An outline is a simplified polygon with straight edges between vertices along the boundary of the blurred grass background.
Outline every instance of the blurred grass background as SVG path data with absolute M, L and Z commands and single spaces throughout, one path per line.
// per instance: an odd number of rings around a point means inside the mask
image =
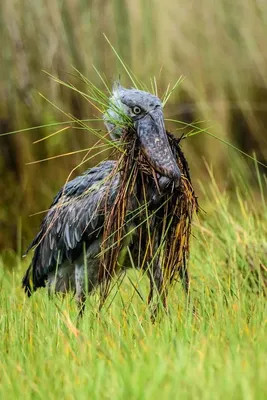
M 214 134 L 233 143 L 248 154 L 256 152 L 258 160 L 267 163 L 267 55 L 266 36 L 267 28 L 267 2 L 259 0 L 212 1 L 138 0 L 133 1 L 121 0 L 33 0 L 2 0 L 0 4 L 0 25 L 1 47 L 0 74 L 0 135 L 15 130 L 66 120 L 64 116 L 41 97 L 40 92 L 59 107 L 78 118 L 93 118 L 97 113 L 82 97 L 52 81 L 42 70 L 73 83 L 82 90 L 86 90 L 86 86 L 66 72 L 73 72 L 72 65 L 91 80 L 101 87 L 102 83 L 92 65 L 105 75 L 110 84 L 121 75 L 122 85 L 130 84 L 113 52 L 103 35 L 104 32 L 125 61 L 139 78 L 148 84 L 151 77 L 156 76 L 160 94 L 181 75 L 186 77 L 170 100 L 166 110 L 166 117 L 179 119 L 185 122 L 204 121 Z M 46 141 L 33 145 L 34 141 L 59 129 L 54 127 L 0 136 L 0 249 L 10 248 L 20 252 L 21 242 L 24 249 L 41 216 L 29 218 L 30 214 L 46 209 L 53 195 L 65 181 L 71 169 L 81 161 L 83 154 L 79 153 L 50 161 L 27 166 L 29 162 L 89 147 L 96 141 L 88 132 L 80 130 L 66 130 Z M 202 134 L 186 140 L 185 149 L 195 179 L 205 180 L 205 161 L 212 164 L 216 180 L 221 188 L 232 190 L 231 169 L 240 167 L 251 185 L 255 181 L 251 169 L 235 161 L 237 154 L 212 138 Z M 83 170 L 100 160 L 96 159 Z M 23 241 L 21 241 L 21 227 L 23 227 Z
M 29 300 L 20 288 L 22 274 L 30 259 L 18 260 L 16 269 L 10 270 L 0 257 L 0 399 L 51 400 L 58 399 L 77 400 L 100 399 L 133 400 L 220 399 L 265 400 L 267 396 L 266 373 L 267 347 L 267 304 L 266 300 L 267 244 L 267 210 L 262 203 L 263 214 L 259 217 L 252 191 L 243 189 L 239 178 L 237 184 L 240 190 L 236 198 L 230 201 L 227 193 L 222 193 L 215 180 L 212 174 L 205 183 L 204 203 L 210 203 L 209 213 L 203 222 L 195 217 L 190 260 L 191 284 L 191 298 L 198 314 L 194 317 L 191 308 L 186 307 L 186 300 L 180 283 L 170 289 L 168 317 L 162 313 L 155 324 L 151 324 L 149 310 L 146 300 L 149 290 L 148 277 L 134 269 L 127 274 L 122 285 L 117 282 L 103 309 L 98 314 L 99 298 L 98 291 L 88 299 L 84 318 L 77 327 L 77 309 L 72 292 L 64 300 L 60 295 L 50 299 L 46 294 L 46 289 L 41 289 Z M 133 282 L 138 286 L 138 292 L 133 286 Z

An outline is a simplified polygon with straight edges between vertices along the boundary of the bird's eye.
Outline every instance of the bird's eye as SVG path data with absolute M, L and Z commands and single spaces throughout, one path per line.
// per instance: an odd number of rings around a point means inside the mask
M 136 106 L 135 105 L 132 109 L 132 110 L 135 115 L 139 115 L 141 112 L 142 111 L 140 107 Z

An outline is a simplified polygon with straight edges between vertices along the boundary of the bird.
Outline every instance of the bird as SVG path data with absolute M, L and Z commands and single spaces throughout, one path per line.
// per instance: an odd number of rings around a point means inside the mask
M 74 292 L 79 312 L 83 316 L 87 295 L 91 293 L 107 278 L 101 269 L 100 255 L 103 243 L 106 217 L 107 212 L 114 206 L 122 180 L 122 172 L 118 168 L 118 160 L 106 160 L 87 170 L 81 175 L 68 182 L 59 190 L 41 224 L 39 231 L 28 248 L 26 254 L 32 249 L 33 253 L 31 262 L 21 282 L 25 292 L 29 296 L 40 287 L 48 287 L 48 294 Z M 141 149 L 142 157 L 156 170 L 156 182 L 151 177 L 147 190 L 147 196 L 150 200 L 150 208 L 155 210 L 159 208 L 166 192 L 178 190 L 181 180 L 181 171 L 175 157 L 175 153 L 167 136 L 164 121 L 163 104 L 157 96 L 148 92 L 134 88 L 126 88 L 115 82 L 109 101 L 109 105 L 104 115 L 103 120 L 111 139 L 117 143 L 122 139 L 127 123 L 131 126 L 132 132 L 131 140 L 136 140 Z M 121 247 L 128 247 L 133 256 L 130 260 L 120 262 L 125 265 L 119 271 L 123 271 L 130 267 L 140 267 L 140 252 L 144 251 L 147 238 L 143 234 L 141 245 L 135 234 L 136 226 L 140 226 L 140 215 L 126 218 L 123 243 Z M 149 278 L 151 285 L 156 288 L 158 294 L 163 292 L 163 272 L 160 262 L 160 255 L 150 258 Z M 127 207 L 131 212 L 139 207 L 144 201 L 136 181 L 133 192 Z M 154 250 L 154 254 L 158 253 L 159 241 L 162 224 L 154 215 L 149 224 L 156 236 Z M 187 292 L 189 279 L 185 270 L 184 281 Z M 111 246 L 116 247 L 110 238 Z M 127 232 L 133 233 L 127 236 Z

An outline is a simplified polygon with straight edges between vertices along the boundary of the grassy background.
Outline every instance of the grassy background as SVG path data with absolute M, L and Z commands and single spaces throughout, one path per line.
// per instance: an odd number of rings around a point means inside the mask
M 174 287 L 169 298 L 169 317 L 162 315 L 155 325 L 151 324 L 147 307 L 134 290 L 127 277 L 110 306 L 111 296 L 100 315 L 96 315 L 98 297 L 94 296 L 87 301 L 85 317 L 77 329 L 76 322 L 77 311 L 71 294 L 63 301 L 59 297 L 49 301 L 44 289 L 40 290 L 29 301 L 20 290 L 20 279 L 27 262 L 22 265 L 20 259 L 12 272 L 0 267 L 0 336 L 0 398 L 51 399 L 59 398 L 70 399 L 222 399 L 226 398 L 250 400 L 267 398 L 266 362 L 267 356 L 267 308 L 262 279 L 257 279 L 257 272 L 267 270 L 267 212 L 266 205 L 262 201 L 260 213 L 255 207 L 257 199 L 241 184 L 232 200 L 218 188 L 211 173 L 210 179 L 212 183 L 206 185 L 204 196 L 209 218 L 202 213 L 194 224 L 191 258 L 192 300 L 197 310 L 197 318 L 186 308 L 184 294 L 179 283 Z M 145 298 L 148 292 L 147 279 L 133 271 L 130 278 L 138 284 L 141 295 Z
M 29 300 L 25 298 L 20 288 L 20 281 L 29 259 L 21 261 L 21 255 L 36 230 L 42 215 L 30 218 L 30 214 L 46 209 L 55 193 L 66 180 L 71 169 L 79 164 L 85 154 L 76 152 L 92 145 L 96 139 L 86 130 L 69 129 L 37 144 L 32 143 L 56 131 L 58 127 L 47 127 L 8 135 L 4 133 L 68 119 L 37 93 L 40 92 L 60 108 L 78 118 L 98 118 L 99 114 L 80 96 L 51 80 L 42 70 L 69 81 L 85 92 L 87 87 L 72 75 L 74 66 L 102 89 L 102 83 L 92 65 L 105 75 L 109 84 L 120 75 L 123 85 L 131 84 L 103 35 L 104 32 L 123 58 L 139 78 L 149 85 L 150 77 L 156 76 L 160 94 L 182 74 L 186 77 L 171 98 L 165 111 L 166 117 L 186 122 L 203 121 L 202 126 L 221 138 L 231 142 L 249 154 L 256 150 L 258 160 L 267 163 L 267 80 L 267 48 L 266 44 L 267 6 L 266 1 L 242 0 L 228 1 L 120 0 L 37 0 L 33 1 L 3 0 L 0 4 L 0 35 L 1 39 L 0 82 L 0 220 L 0 398 L 51 399 L 57 398 L 76 399 L 143 399 L 204 398 L 265 399 L 267 395 L 266 363 L 267 355 L 266 285 L 267 261 L 267 245 L 266 172 L 221 143 L 203 133 L 186 140 L 183 147 L 188 158 L 203 210 L 194 222 L 190 265 L 193 301 L 198 311 L 197 319 L 186 309 L 184 295 L 179 284 L 174 288 L 169 299 L 170 315 L 151 325 L 146 304 L 136 294 L 127 278 L 111 306 L 96 317 L 97 295 L 88 301 L 85 318 L 77 329 L 75 305 L 71 295 L 63 302 L 59 297 L 50 301 L 42 289 Z M 131 278 L 140 285 L 143 298 L 147 293 L 147 281 L 133 271 Z M 32 165 L 26 163 L 68 153 L 75 154 Z M 100 156 L 76 170 L 76 174 L 99 161 Z M 175 130 L 178 126 L 167 123 L 167 127 Z
M 254 0 L 229 2 L 219 0 L 215 3 L 210 0 L 193 1 L 153 0 L 137 0 L 133 2 L 124 0 L 99 1 L 91 0 L 40 0 L 32 1 L 2 0 L 0 6 L 1 57 L 0 62 L 0 134 L 37 125 L 41 125 L 65 119 L 61 113 L 39 96 L 40 92 L 59 107 L 79 118 L 91 118 L 96 113 L 89 104 L 73 92 L 55 83 L 42 70 L 46 71 L 65 80 L 71 81 L 81 89 L 86 90 L 85 86 L 69 74 L 72 64 L 101 87 L 101 82 L 93 68 L 94 64 L 110 83 L 120 75 L 123 85 L 130 83 L 103 35 L 105 33 L 124 59 L 139 78 L 149 84 L 149 79 L 155 75 L 159 85 L 159 94 L 163 92 L 169 82 L 174 83 L 180 75 L 187 77 L 171 99 L 166 110 L 166 117 L 179 119 L 185 122 L 200 120 L 218 136 L 231 141 L 250 154 L 255 150 L 259 159 L 265 162 L 267 151 L 266 113 L 267 101 L 266 81 L 267 59 L 266 35 L 267 15 L 267 2 Z M 0 248 L 16 248 L 21 225 L 23 229 L 24 248 L 41 218 L 27 218 L 30 214 L 46 209 L 53 194 L 64 182 L 70 170 L 79 163 L 83 155 L 80 153 L 31 166 L 25 163 L 89 147 L 96 140 L 87 132 L 72 130 L 64 131 L 45 142 L 33 145 L 33 141 L 53 132 L 55 128 L 46 128 L 18 134 L 0 137 Z M 188 140 L 185 147 L 194 175 L 205 180 L 206 174 L 203 158 L 212 164 L 216 170 L 216 178 L 223 187 L 230 182 L 228 174 L 236 153 L 229 154 L 227 148 L 203 134 Z M 18 223 L 18 208 L 22 217 Z

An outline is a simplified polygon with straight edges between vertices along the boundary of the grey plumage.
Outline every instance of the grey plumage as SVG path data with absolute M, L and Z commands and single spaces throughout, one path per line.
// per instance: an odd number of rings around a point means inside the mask
M 59 191 L 41 225 L 39 232 L 27 250 L 34 248 L 33 259 L 23 279 L 23 285 L 25 292 L 29 295 L 39 287 L 48 285 L 50 292 L 64 292 L 72 290 L 76 293 L 76 298 L 81 311 L 84 307 L 85 295 L 85 286 L 90 293 L 100 282 L 99 274 L 100 262 L 98 256 L 101 250 L 106 211 L 112 207 L 119 189 L 121 177 L 120 171 L 114 172 L 116 168 L 116 161 L 104 161 L 97 166 L 88 170 L 82 175 L 69 182 Z M 158 174 L 158 184 L 154 183 L 152 178 L 147 190 L 152 205 L 158 205 L 166 188 L 178 188 L 180 181 L 180 171 L 175 156 L 167 137 L 164 125 L 162 107 L 160 100 L 152 94 L 134 89 L 125 89 L 118 85 L 113 88 L 113 95 L 110 100 L 110 107 L 104 116 L 104 121 L 112 138 L 119 140 L 129 122 L 136 134 L 144 155 L 150 164 L 154 167 Z M 149 273 L 150 279 L 156 285 L 159 293 L 162 287 L 163 277 L 158 255 L 156 255 Z M 127 241 L 134 258 L 135 266 L 138 267 L 138 260 L 143 250 L 133 236 Z M 129 207 L 133 210 L 140 206 L 141 199 L 138 187 L 133 190 L 134 195 L 129 201 Z M 157 225 L 160 226 L 155 217 L 150 220 L 151 228 L 155 230 L 155 244 L 160 243 L 156 235 L 160 236 Z M 130 224 L 126 223 L 125 231 L 132 228 L 138 220 L 133 218 Z M 125 265 L 130 265 L 130 261 L 125 261 Z
M 53 271 L 64 262 L 73 262 L 79 257 L 82 252 L 83 243 L 88 247 L 99 235 L 103 227 L 104 217 L 104 210 L 105 192 L 109 186 L 112 188 L 109 199 L 111 203 L 116 193 L 118 176 L 114 178 L 112 186 L 107 179 L 114 166 L 114 161 L 104 161 L 99 166 L 88 170 L 82 175 L 67 183 L 60 191 L 55 198 L 41 225 L 41 229 L 27 250 L 26 255 L 30 249 L 35 248 L 32 263 L 32 268 L 33 290 L 40 286 L 44 286 L 48 276 Z

